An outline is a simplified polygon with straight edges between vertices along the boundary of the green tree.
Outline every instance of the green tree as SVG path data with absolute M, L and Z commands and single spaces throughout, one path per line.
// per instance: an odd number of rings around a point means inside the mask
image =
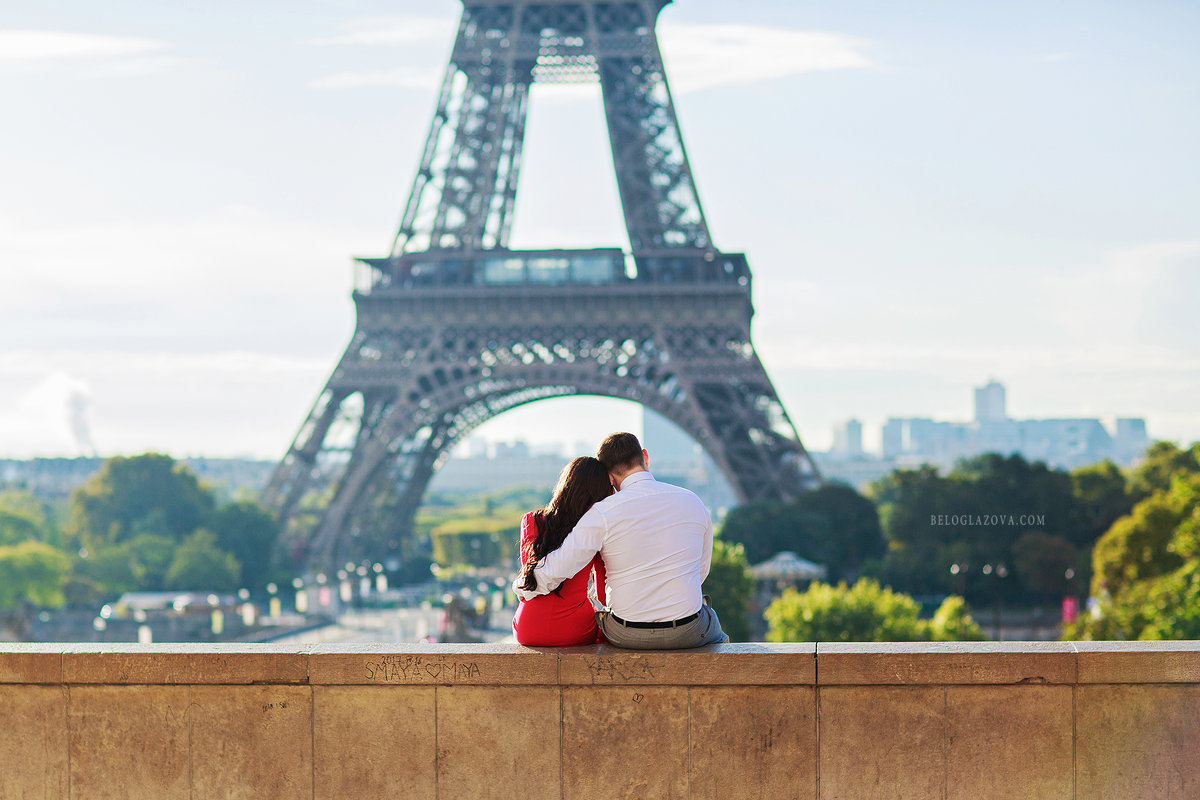
M 970 615 L 969 610 L 963 598 L 952 594 L 943 601 L 927 625 L 931 641 L 979 641 L 985 638 L 981 628 Z
M 26 541 L 34 541 L 40 538 L 40 527 L 37 520 L 23 513 L 12 511 L 0 506 L 0 545 L 14 545 Z
M 1142 460 L 1129 477 L 1129 491 L 1135 501 L 1144 499 L 1157 491 L 1169 489 L 1175 475 L 1200 473 L 1200 442 L 1194 443 L 1187 449 L 1183 449 L 1168 441 L 1157 441 L 1148 448 Z
M 995 577 L 984 576 L 983 565 L 1014 564 L 1016 542 L 1033 529 L 1066 540 L 1079 550 L 1085 548 L 1091 534 L 1080 531 L 1078 503 L 1070 475 L 1019 457 L 987 454 L 960 462 L 947 476 L 940 476 L 933 467 L 897 471 L 873 484 L 868 493 L 877 501 L 888 550 L 884 558 L 865 572 L 898 589 L 918 595 L 963 594 L 968 601 L 990 601 L 996 592 L 1007 601 L 1030 601 L 1045 588 L 1025 585 L 1024 576 L 1033 576 L 1029 570 L 997 585 Z M 968 565 L 952 573 L 952 565 Z
M 116 595 L 140 589 L 140 580 L 134 559 L 125 545 L 102 545 L 92 549 L 83 549 L 86 557 L 80 558 L 75 567 L 76 574 L 90 583 L 102 593 Z
M 0 609 L 12 609 L 24 601 L 40 607 L 57 607 L 63 604 L 62 588 L 70 571 L 70 559 L 66 554 L 44 543 L 32 541 L 27 541 L 14 545 L 0 546 Z
M 924 641 L 953 636 L 963 639 L 982 639 L 982 633 L 967 612 L 961 598 L 948 598 L 937 611 L 933 621 L 919 619 L 919 605 L 911 597 L 880 586 L 876 581 L 863 578 L 849 588 L 844 582 L 837 585 L 814 583 L 803 593 L 790 588 L 768 606 L 765 615 L 769 625 L 767 639 L 774 642 L 811 641 L 821 642 Z
M 238 501 L 226 505 L 217 510 L 210 524 L 211 528 L 216 534 L 220 548 L 232 554 L 242 566 L 242 585 L 261 589 L 266 584 L 272 563 L 275 544 L 280 532 L 280 527 L 273 514 L 257 503 L 249 501 Z
M 1105 533 L 1117 519 L 1129 513 L 1133 505 L 1133 499 L 1127 486 L 1126 477 L 1112 461 L 1106 460 L 1097 464 L 1079 468 L 1070 473 L 1072 493 L 1076 501 L 1077 534 L 1071 541 L 1077 546 L 1089 545 Z
M 757 564 L 782 551 L 792 551 L 812 561 L 824 564 L 828 560 L 831 537 L 829 521 L 821 515 L 800 510 L 794 504 L 770 501 L 752 501 L 733 508 L 726 517 L 719 532 L 720 538 L 726 542 L 742 544 L 749 564 Z
M 873 568 L 873 574 L 883 582 L 912 593 L 928 595 L 950 591 L 947 571 L 950 564 L 965 559 L 947 549 L 950 543 L 964 541 L 957 527 L 935 524 L 934 520 L 967 510 L 954 496 L 955 485 L 930 465 L 919 468 L 897 470 L 875 482 L 868 489 L 868 495 L 876 502 L 888 549 L 882 562 Z
M 1137 504 L 1129 515 L 1117 520 L 1106 534 L 1097 542 L 1093 552 L 1093 575 L 1091 592 L 1093 597 L 1110 596 L 1115 597 L 1136 582 L 1168 573 L 1182 566 L 1183 558 L 1169 547 L 1178 527 L 1188 513 L 1184 492 L 1160 492 L 1151 495 Z
M 1032 529 L 1023 534 L 1012 546 L 1012 559 L 1015 573 L 1029 591 L 1044 599 L 1060 597 L 1069 591 L 1071 580 L 1067 576 L 1068 570 L 1076 570 L 1079 556 L 1076 549 L 1063 537 Z
M 40 530 L 47 523 L 46 510 L 44 505 L 30 491 L 19 489 L 0 490 L 0 511 L 5 511 L 32 520 Z
M 101 470 L 73 493 L 71 500 L 71 530 L 85 545 L 122 542 L 143 533 L 165 535 L 176 540 L 182 539 L 207 522 L 214 508 L 213 496 L 184 465 L 165 455 L 152 453 L 128 458 L 118 457 L 107 460 Z
M 434 560 L 443 567 L 453 567 L 457 565 L 468 565 L 478 567 L 491 567 L 515 556 L 519 527 L 511 518 L 471 517 L 473 518 L 452 519 L 434 527 L 431 532 Z
M 87 555 L 77 560 L 75 569 L 78 576 L 88 579 L 99 590 L 112 594 L 118 594 L 130 591 L 157 591 L 165 588 L 165 576 L 174 556 L 178 543 L 165 537 L 152 534 L 140 534 L 127 541 L 117 544 L 102 544 L 82 551 Z
M 1093 596 L 1098 602 L 1096 613 L 1085 615 L 1064 633 L 1064 638 L 1121 639 L 1200 639 L 1200 474 L 1182 470 L 1173 477 L 1169 491 L 1158 490 L 1136 505 L 1130 515 L 1117 521 L 1094 548 Z
M 209 531 L 201 529 L 186 538 L 176 551 L 166 575 L 167 588 L 173 590 L 202 590 L 233 591 L 239 588 L 241 577 L 241 566 L 233 555 L 220 549 L 216 535 Z
M 802 514 L 812 514 L 825 519 L 828 524 L 828 541 L 825 547 L 830 580 L 842 579 L 856 573 L 866 560 L 880 557 L 887 551 L 875 503 L 848 485 L 834 482 L 825 484 L 800 496 L 792 506 Z
M 709 575 L 704 582 L 702 591 L 710 596 L 711 602 L 719 617 L 722 628 L 732 641 L 747 641 L 750 637 L 749 606 L 754 586 L 742 544 L 724 542 L 719 538 L 714 540 L 714 547 Z
M 13 545 L 0 546 L 0 626 L 19 638 L 25 638 L 28 622 L 26 607 L 59 607 L 65 602 L 62 590 L 70 570 L 70 559 L 66 554 L 42 542 L 26 541 Z

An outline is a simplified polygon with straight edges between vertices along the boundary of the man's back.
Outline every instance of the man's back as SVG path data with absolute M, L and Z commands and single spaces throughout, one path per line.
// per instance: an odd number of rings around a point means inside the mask
M 601 527 L 600 551 L 607 570 L 608 601 L 614 613 L 628 620 L 641 621 L 673 620 L 695 612 L 701 604 L 701 585 L 709 570 L 712 550 L 712 527 L 707 509 L 695 494 L 683 488 L 656 481 L 649 472 L 638 472 L 625 479 L 619 492 L 596 504 L 580 521 L 580 525 Z

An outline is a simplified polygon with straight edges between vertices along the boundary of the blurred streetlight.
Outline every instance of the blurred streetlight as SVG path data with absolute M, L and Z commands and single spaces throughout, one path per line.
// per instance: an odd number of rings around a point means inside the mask
M 298 577 L 293 580 L 293 586 L 296 591 L 295 602 L 296 613 L 303 614 L 307 613 L 308 603 L 308 598 L 307 593 L 304 589 L 304 580 Z

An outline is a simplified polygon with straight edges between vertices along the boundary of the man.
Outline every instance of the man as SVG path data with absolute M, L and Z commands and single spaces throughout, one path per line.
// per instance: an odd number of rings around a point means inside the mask
M 656 481 L 648 470 L 648 454 L 632 433 L 614 433 L 605 438 L 595 456 L 607 469 L 616 493 L 592 506 L 577 523 L 560 548 L 550 553 L 534 571 L 538 588 L 529 592 L 514 584 L 514 591 L 524 599 L 547 593 L 578 572 L 599 552 L 606 567 L 609 608 L 597 613 L 597 623 L 611 644 L 630 649 L 681 649 L 727 641 L 715 611 L 705 602 L 700 589 L 709 572 L 713 545 L 713 530 L 707 509 L 695 494 L 682 488 Z

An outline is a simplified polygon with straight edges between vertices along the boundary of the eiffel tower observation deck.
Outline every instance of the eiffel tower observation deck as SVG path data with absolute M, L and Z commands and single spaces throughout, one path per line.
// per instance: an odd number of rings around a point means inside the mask
M 319 570 L 363 558 L 380 558 L 407 534 L 425 488 L 452 446 L 476 427 L 512 408 L 549 398 L 588 395 L 626 399 L 651 408 L 679 425 L 709 453 L 741 500 L 790 499 L 819 482 L 817 472 L 751 343 L 751 273 L 743 254 L 718 251 L 711 239 L 681 134 L 655 34 L 656 16 L 671 0 L 509 2 L 465 0 L 458 32 L 403 218 L 389 255 L 358 259 L 356 333 L 268 486 L 266 497 L 287 524 L 289 555 Z M 513 250 L 508 245 L 521 163 L 530 89 L 533 82 L 599 81 L 629 248 Z

